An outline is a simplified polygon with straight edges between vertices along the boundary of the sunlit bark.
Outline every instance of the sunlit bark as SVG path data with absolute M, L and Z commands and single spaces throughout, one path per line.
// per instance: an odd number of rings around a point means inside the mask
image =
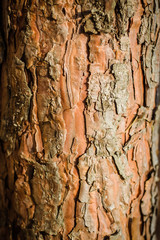
M 157 190 L 158 158 L 158 142 L 160 110 L 156 101 L 156 90 L 159 82 L 160 42 L 159 28 L 160 22 L 159 0 L 98 0 L 32 0 L 10 0 L 1 2 L 2 24 L 0 40 L 0 60 L 1 66 L 0 137 L 1 141 L 0 152 L 0 239 L 13 240 L 51 240 L 55 239 L 90 240 L 131 240 L 155 239 L 155 232 L 158 198 Z

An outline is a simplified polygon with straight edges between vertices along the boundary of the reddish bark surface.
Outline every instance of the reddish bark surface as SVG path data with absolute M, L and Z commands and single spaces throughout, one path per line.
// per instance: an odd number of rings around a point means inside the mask
M 158 201 L 158 142 L 160 110 L 156 104 L 156 91 L 159 82 L 160 44 L 160 13 L 158 1 L 120 0 L 103 1 L 85 0 L 74 1 L 60 0 L 51 1 L 39 0 L 29 1 L 25 0 L 15 1 L 3 1 L 3 18 L 1 58 L 1 106 L 0 137 L 1 141 L 0 154 L 0 197 L 1 220 L 0 225 L 0 239 L 53 240 L 51 239 L 94 240 L 108 239 L 113 240 L 132 240 L 156 239 L 155 232 Z M 5 55 L 3 52 L 5 44 Z

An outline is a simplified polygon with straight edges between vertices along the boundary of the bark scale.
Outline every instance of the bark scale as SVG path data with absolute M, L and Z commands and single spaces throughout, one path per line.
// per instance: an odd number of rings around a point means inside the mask
M 0 233 L 1 239 L 24 239 L 29 240 L 75 239 L 143 240 L 156 239 L 155 232 L 158 198 L 157 180 L 158 168 L 158 140 L 160 111 L 156 104 L 156 90 L 159 82 L 160 42 L 159 30 L 160 26 L 160 14 L 158 0 L 110 0 L 106 1 L 82 0 L 24 0 L 16 1 L 3 1 L 3 25 L 1 41 L 1 103 L 0 137 L 1 141 L 0 152 L 1 167 L 0 172 L 0 207 L 1 211 L 0 222 Z

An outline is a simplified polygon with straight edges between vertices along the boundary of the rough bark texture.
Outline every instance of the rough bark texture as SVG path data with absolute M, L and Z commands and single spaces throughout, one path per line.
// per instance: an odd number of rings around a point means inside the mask
M 156 90 L 159 82 L 160 42 L 160 13 L 158 0 L 98 0 L 18 0 L 3 1 L 3 27 L 0 39 L 1 84 L 0 155 L 0 239 L 21 240 L 55 240 L 66 239 L 77 240 L 81 239 L 100 240 L 104 239 L 115 240 L 143 240 L 156 239 L 155 232 L 158 198 L 157 190 L 158 156 L 158 139 L 160 111 L 156 105 Z

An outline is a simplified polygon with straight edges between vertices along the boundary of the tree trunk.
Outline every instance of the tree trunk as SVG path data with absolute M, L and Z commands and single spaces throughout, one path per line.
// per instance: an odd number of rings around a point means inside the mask
M 159 96 L 155 94 L 159 83 L 160 61 L 160 13 L 158 0 L 38 0 L 4 0 L 1 4 L 2 26 L 0 40 L 1 88 L 0 153 L 0 210 L 0 239 L 15 240 L 58 240 L 63 239 L 80 240 L 100 240 L 104 239 L 115 240 L 143 240 L 156 239 L 155 230 L 158 200 L 158 190 L 157 186 L 158 172 L 158 144 L 160 112 L 158 106 Z

